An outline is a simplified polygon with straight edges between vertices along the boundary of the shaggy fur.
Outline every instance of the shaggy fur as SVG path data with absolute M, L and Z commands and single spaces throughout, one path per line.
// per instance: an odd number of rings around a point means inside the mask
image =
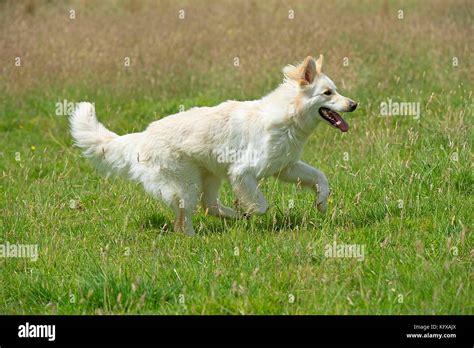
M 283 181 L 301 184 L 314 190 L 317 195 L 316 206 L 322 212 L 326 211 L 329 188 L 326 176 L 320 171 L 299 160 L 303 147 L 317 124 L 323 119 L 322 110 L 327 109 L 338 112 L 353 111 L 358 104 L 337 93 L 334 83 L 321 72 L 323 57 L 316 60 L 308 56 L 300 65 L 284 67 L 284 81 L 278 88 L 263 98 L 253 101 L 228 101 L 213 107 L 200 107 L 166 117 L 150 124 L 146 131 L 120 136 L 106 129 L 96 118 L 94 105 L 82 102 L 70 118 L 71 132 L 76 144 L 84 150 L 84 155 L 109 172 L 121 173 L 136 181 L 141 182 L 148 193 L 166 203 L 176 213 L 175 230 L 193 236 L 192 215 L 198 203 L 211 215 L 233 218 L 244 215 L 266 213 L 268 204 L 258 186 L 259 178 L 274 176 Z M 224 179 L 229 180 L 238 202 L 235 210 L 220 203 L 218 197 L 221 184 Z M 325 119 L 334 126 L 344 131 L 341 121 Z

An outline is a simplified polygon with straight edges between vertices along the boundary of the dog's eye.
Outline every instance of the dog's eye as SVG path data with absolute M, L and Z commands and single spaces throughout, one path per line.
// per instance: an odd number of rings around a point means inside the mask
M 323 94 L 328 96 L 332 94 L 332 91 L 330 90 L 326 90 Z

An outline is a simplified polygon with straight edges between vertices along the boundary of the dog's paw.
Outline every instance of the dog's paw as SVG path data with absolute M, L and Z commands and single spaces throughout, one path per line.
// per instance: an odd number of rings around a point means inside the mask
M 233 204 L 235 208 L 240 210 L 240 203 L 238 199 L 235 199 L 233 202 Z
M 183 231 L 184 233 L 184 235 L 188 236 L 186 237 L 191 237 L 195 236 L 196 233 L 195 233 L 194 229 L 190 228 L 192 229 L 187 229 Z
M 316 201 L 316 206 L 319 212 L 320 212 L 324 214 L 328 211 L 327 210 L 328 206 L 327 199 L 326 199 L 322 201 Z

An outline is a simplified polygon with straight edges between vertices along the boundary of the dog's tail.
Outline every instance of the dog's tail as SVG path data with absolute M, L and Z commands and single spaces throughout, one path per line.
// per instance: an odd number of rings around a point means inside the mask
M 133 155 L 137 146 L 137 137 L 139 133 L 128 134 L 123 136 L 120 136 L 109 130 L 97 120 L 94 105 L 86 102 L 81 102 L 75 111 L 71 114 L 70 119 L 71 134 L 75 141 L 75 145 L 83 149 L 83 154 L 90 159 L 99 169 L 109 173 L 125 174 L 129 171 Z

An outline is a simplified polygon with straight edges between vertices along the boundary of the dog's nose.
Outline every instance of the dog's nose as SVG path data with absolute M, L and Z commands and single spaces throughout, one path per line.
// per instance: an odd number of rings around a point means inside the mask
M 354 111 L 357 108 L 358 104 L 357 102 L 351 101 L 349 103 L 349 107 L 350 111 Z

